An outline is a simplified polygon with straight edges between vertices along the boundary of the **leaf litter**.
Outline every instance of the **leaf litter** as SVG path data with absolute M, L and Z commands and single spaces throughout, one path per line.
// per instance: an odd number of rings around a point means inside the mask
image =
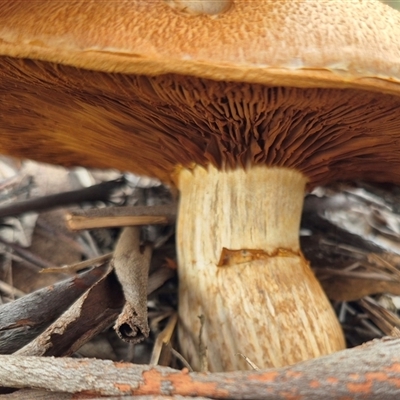
M 69 355 L 75 357 L 91 357 L 181 368 L 188 364 L 180 356 L 175 336 L 177 296 L 176 263 L 174 241 L 175 195 L 157 181 L 115 171 L 88 170 L 83 168 L 68 169 L 0 157 L 0 207 L 66 192 L 77 191 L 106 182 L 121 181 L 104 196 L 67 203 L 48 211 L 35 209 L 21 214 L 3 217 L 0 226 L 0 350 L 1 354 L 42 355 Z M 388 336 L 399 337 L 400 319 L 400 187 L 360 182 L 348 182 L 317 188 L 306 196 L 301 231 L 301 246 L 332 303 L 345 332 L 349 348 L 373 339 Z M 121 340 L 112 328 L 123 307 L 123 290 L 111 271 L 112 255 L 122 230 L 115 221 L 93 229 L 72 231 L 66 228 L 66 220 L 83 215 L 91 220 L 111 206 L 122 208 L 143 207 L 141 214 L 158 215 L 160 210 L 165 210 L 165 219 L 159 224 L 146 226 L 141 231 L 141 246 L 153 248 L 149 270 L 149 285 L 147 305 L 140 304 L 141 326 L 146 310 L 148 319 L 147 338 L 139 344 Z M 64 307 L 52 307 L 63 299 Z M 28 310 L 24 305 L 25 297 L 31 305 Z M 55 291 L 53 299 L 47 296 Z M 152 213 L 153 207 L 161 207 Z

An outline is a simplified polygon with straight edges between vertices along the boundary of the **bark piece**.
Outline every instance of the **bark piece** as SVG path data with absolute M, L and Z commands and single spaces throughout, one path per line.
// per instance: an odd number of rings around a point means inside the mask
M 67 356 L 77 351 L 81 346 L 87 342 L 97 334 L 112 324 L 119 314 L 124 303 L 124 297 L 119 283 L 113 273 L 108 273 L 79 299 L 56 321 L 43 333 L 23 348 L 18 351 L 18 355 L 30 356 Z M 165 268 L 161 268 L 152 274 L 149 279 L 148 289 L 150 293 L 160 287 L 164 282 L 172 277 L 174 272 Z
M 28 356 L 67 356 L 73 354 L 85 343 L 112 324 L 121 309 L 123 305 L 123 296 L 120 285 L 111 271 L 88 290 L 59 318 L 40 335 L 34 340 L 18 351 L 16 354 Z
M 105 273 L 105 268 L 97 268 L 51 286 L 37 291 L 23 297 L 13 302 L 0 306 L 0 353 L 7 354 L 14 352 L 28 343 L 45 329 L 53 321 L 60 315 L 85 291 Z
M 283 368 L 252 371 L 206 374 L 202 373 L 190 373 L 186 370 L 179 371 L 166 367 L 155 367 L 91 359 L 64 359 L 11 356 L 0 356 L 0 385 L 18 388 L 27 387 L 79 394 L 94 398 L 101 396 L 162 395 L 169 396 L 202 396 L 217 399 L 241 399 L 264 400 L 281 398 L 295 400 L 312 399 L 396 399 L 400 394 L 400 339 L 386 338 L 380 340 L 375 340 L 359 347 L 345 350 L 326 356 Z
M 118 318 L 115 326 L 115 330 L 121 338 L 129 342 L 138 343 L 147 338 L 150 332 L 147 319 L 147 296 L 148 278 L 152 249 L 150 245 L 142 245 L 140 239 L 141 229 L 138 227 L 127 227 L 122 232 L 115 249 L 113 262 L 116 274 L 122 286 L 126 302 L 122 312 Z

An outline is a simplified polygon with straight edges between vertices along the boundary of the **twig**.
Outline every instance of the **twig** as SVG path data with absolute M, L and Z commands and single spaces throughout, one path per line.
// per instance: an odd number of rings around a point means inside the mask
M 105 228 L 127 226 L 136 226 L 156 224 L 161 224 L 165 225 L 174 223 L 176 216 L 176 205 L 163 205 L 159 206 L 137 206 L 115 207 L 111 207 L 99 209 L 83 210 L 74 211 L 67 214 L 66 219 L 68 228 L 72 230 L 78 230 L 100 228 Z
M 107 201 L 114 190 L 125 184 L 125 180 L 123 178 L 116 180 L 102 183 L 86 188 L 45 196 L 11 204 L 0 208 L 0 218 L 10 216 L 15 216 L 23 213 L 35 211 L 47 210 L 73 204 L 94 201 Z
M 265 400 L 281 398 L 300 399 L 336 399 L 340 398 L 363 399 L 396 399 L 400 394 L 400 339 L 386 338 L 382 340 L 375 340 L 365 345 L 283 368 L 253 371 L 218 373 L 190 373 L 186 370 L 180 371 L 166 367 L 150 366 L 91 359 L 46 358 L 11 356 L 0 355 L 0 386 L 19 388 L 24 387 L 31 387 L 61 392 L 76 393 L 75 398 L 79 398 L 79 393 L 86 398 L 106 396 L 163 395 L 201 396 L 216 399 L 242 399 Z
M 149 336 L 149 329 L 147 315 L 147 296 L 148 276 L 152 251 L 151 245 L 142 246 L 140 240 L 141 229 L 138 227 L 127 227 L 123 231 L 117 243 L 114 253 L 113 263 L 117 277 L 122 286 L 126 302 L 123 310 L 115 324 L 115 329 L 119 336 L 123 339 L 137 344 Z

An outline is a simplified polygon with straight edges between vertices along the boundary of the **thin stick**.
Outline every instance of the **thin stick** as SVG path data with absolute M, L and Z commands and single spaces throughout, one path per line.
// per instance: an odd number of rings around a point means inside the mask
M 77 230 L 126 226 L 136 226 L 156 224 L 160 224 L 164 225 L 174 223 L 176 216 L 176 204 L 172 205 L 148 206 L 111 207 L 99 209 L 74 211 L 67 214 L 66 219 L 68 228 L 72 230 Z
M 46 210 L 68 205 L 92 201 L 104 201 L 108 200 L 112 192 L 116 189 L 125 184 L 125 180 L 121 178 L 117 180 L 101 183 L 90 187 L 72 191 L 45 196 L 11 204 L 0 208 L 0 218 L 8 216 L 16 216 L 28 212 Z

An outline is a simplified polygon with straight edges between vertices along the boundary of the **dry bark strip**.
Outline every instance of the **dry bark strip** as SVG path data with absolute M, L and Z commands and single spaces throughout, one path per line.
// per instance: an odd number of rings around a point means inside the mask
M 147 310 L 147 299 L 148 277 L 152 252 L 152 247 L 149 245 L 141 245 L 141 231 L 140 227 L 126 227 L 122 232 L 115 249 L 114 254 L 113 263 L 117 277 L 122 286 L 126 302 L 123 309 L 116 322 L 115 329 L 118 335 L 125 340 L 134 343 L 138 343 L 148 337 L 150 330 L 148 325 Z
M 100 332 L 112 324 L 122 307 L 124 302 L 123 296 L 121 288 L 114 275 L 109 271 L 101 280 L 97 282 L 88 290 L 67 310 L 51 325 L 40 335 L 21 349 L 15 353 L 16 355 L 31 356 L 67 356 L 73 354 L 85 343 Z
M 13 302 L 0 306 L 0 354 L 10 354 L 16 351 L 25 345 L 42 332 L 78 298 L 83 293 L 104 275 L 107 267 L 102 266 L 56 284 L 34 292 L 19 299 Z
M 75 302 L 66 312 L 38 337 L 17 352 L 17 355 L 30 356 L 67 356 L 72 354 L 92 338 L 112 324 L 117 317 L 124 303 L 124 297 L 119 283 L 113 273 L 108 273 Z M 174 275 L 174 271 L 165 268 L 161 268 L 152 274 L 149 279 L 148 293 L 151 293 L 158 288 Z
M 381 340 L 375 340 L 357 348 L 349 349 L 327 356 L 278 369 L 207 374 L 203 373 L 190 373 L 186 370 L 179 371 L 166 367 L 157 367 L 138 365 L 101 360 L 83 359 L 64 359 L 11 356 L 0 356 L 0 385 L 17 388 L 27 387 L 62 392 L 75 393 L 74 399 L 107 396 L 169 396 L 208 397 L 214 399 L 248 399 L 257 400 L 280 399 L 301 400 L 312 399 L 398 399 L 400 395 L 400 338 L 385 338 Z

